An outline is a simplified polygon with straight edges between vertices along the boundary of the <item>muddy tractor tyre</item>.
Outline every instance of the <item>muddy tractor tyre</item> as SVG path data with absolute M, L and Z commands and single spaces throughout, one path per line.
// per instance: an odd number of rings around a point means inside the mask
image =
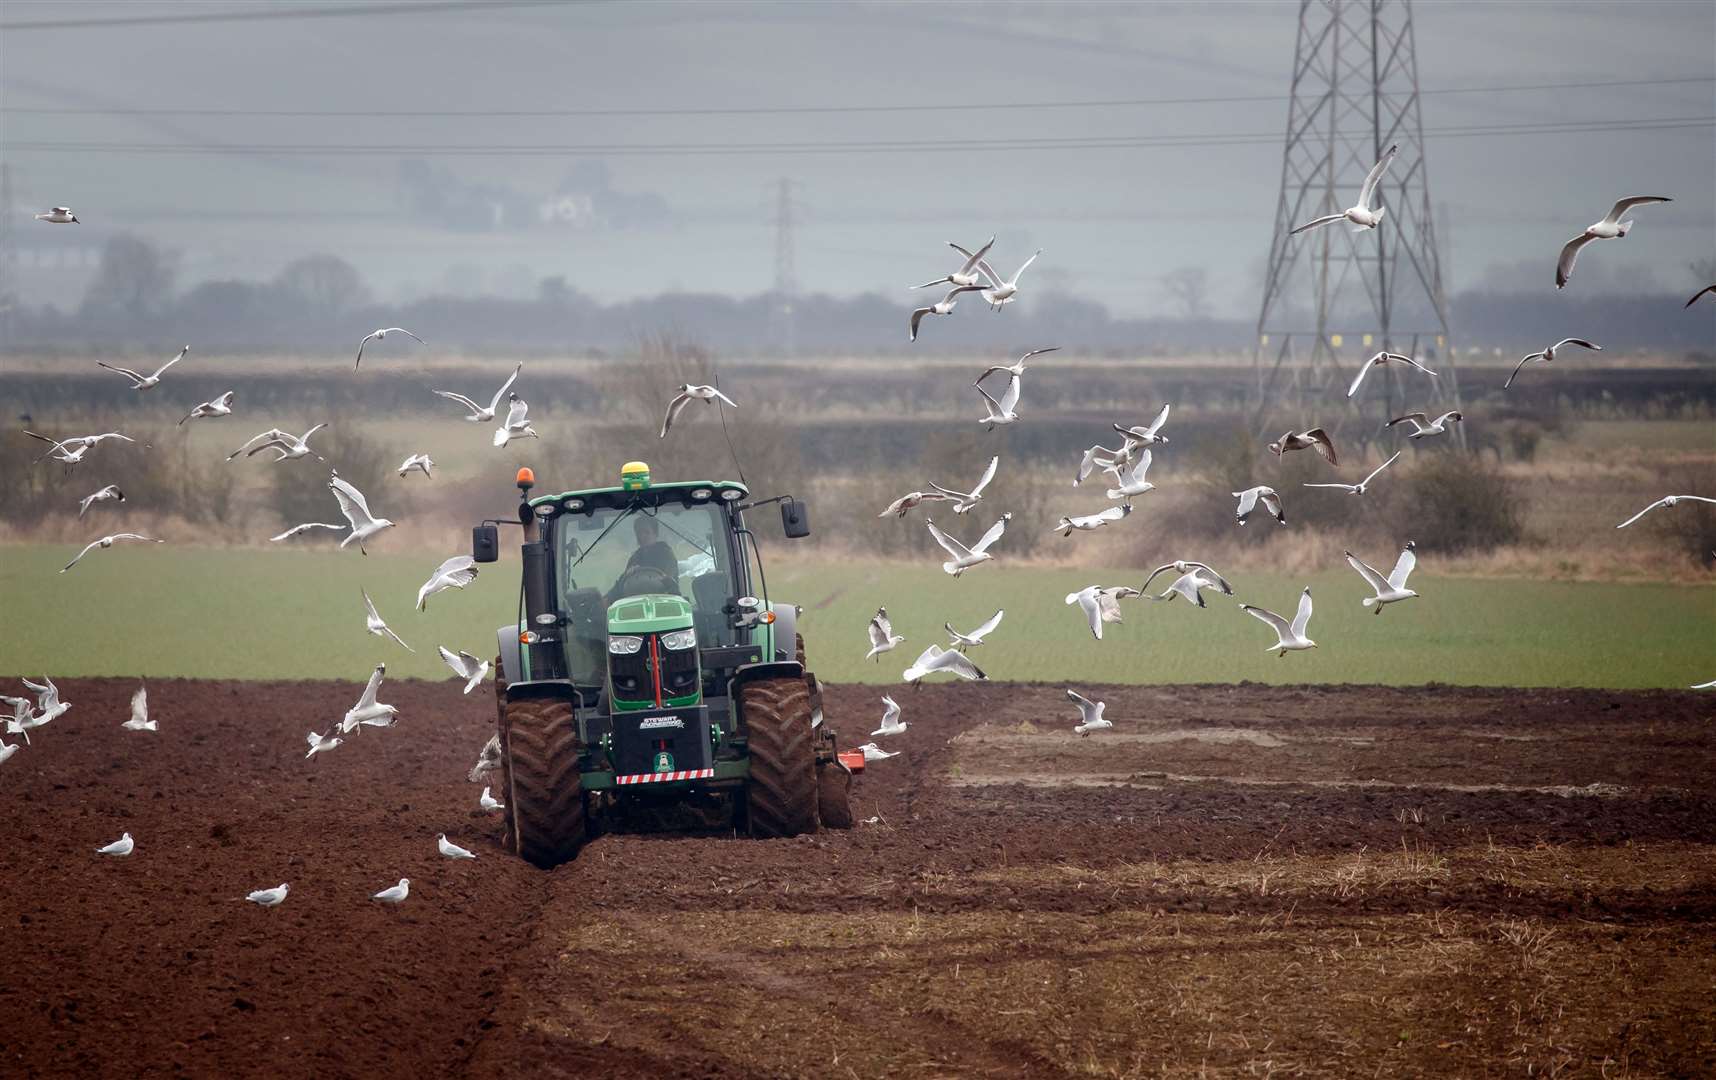
M 507 842 L 513 851 L 537 867 L 548 869 L 574 859 L 587 837 L 580 768 L 581 746 L 572 702 L 544 699 L 507 702 L 502 713 L 501 739 L 506 791 Z
M 787 837 L 817 831 L 818 795 L 809 691 L 803 678 L 762 679 L 743 686 L 740 691 L 740 715 L 748 740 L 749 776 L 747 787 L 747 814 L 751 835 L 764 838 Z

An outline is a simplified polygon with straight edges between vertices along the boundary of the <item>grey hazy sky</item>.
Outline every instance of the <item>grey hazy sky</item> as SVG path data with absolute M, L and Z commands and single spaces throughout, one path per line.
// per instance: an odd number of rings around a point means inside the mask
M 807 291 L 892 291 L 945 272 L 943 240 L 977 243 L 995 231 L 1003 270 L 1040 245 L 1047 250 L 1032 272 L 1130 315 L 1165 309 L 1160 275 L 1180 265 L 1208 267 L 1217 314 L 1251 317 L 1280 181 L 1280 144 L 926 153 L 866 151 L 713 155 L 603 151 L 534 156 L 81 153 L 17 148 L 36 141 L 220 145 L 631 146 L 1279 133 L 1283 127 L 1299 4 L 804 4 L 666 3 L 504 7 L 362 17 L 0 30 L 0 97 L 7 108 L 311 110 L 663 109 L 678 115 L 427 118 L 3 114 L 0 139 L 21 216 L 55 203 L 75 206 L 94 239 L 113 227 L 136 231 L 179 251 L 184 279 L 268 276 L 297 255 L 328 250 L 352 260 L 384 298 L 447 287 L 527 294 L 548 274 L 605 300 L 683 288 L 749 295 L 774 281 L 773 198 L 780 177 L 796 184 L 798 279 Z M 1642 210 L 1633 236 L 1588 255 L 1579 270 L 1595 285 L 1655 280 L 1676 291 L 1691 283 L 1684 264 L 1716 253 L 1716 136 L 1710 126 L 1654 131 L 1439 138 L 1436 130 L 1467 125 L 1701 117 L 1716 115 L 1716 81 L 1425 98 L 1428 177 L 1451 251 L 1447 273 L 1456 290 L 1510 265 L 1547 280 L 1559 245 L 1625 193 L 1671 194 L 1675 204 Z M 1716 3 L 1429 3 L 1414 7 L 1423 88 L 1716 76 Z M 1023 102 L 1280 94 L 1275 102 L 942 112 L 695 115 L 686 109 Z M 8 1 L 6 22 L 283 9 L 281 4 Z M 461 208 L 500 206 L 505 229 L 452 228 L 422 207 L 438 198 Z M 548 204 L 563 206 L 580 225 L 531 220 Z M 28 299 L 72 278 L 44 271 Z

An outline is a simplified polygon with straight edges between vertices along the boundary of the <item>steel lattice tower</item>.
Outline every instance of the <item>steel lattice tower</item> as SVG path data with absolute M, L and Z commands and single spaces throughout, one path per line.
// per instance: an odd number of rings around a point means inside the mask
M 1259 317 L 1254 357 L 1259 431 L 1284 423 L 1335 426 L 1363 414 L 1458 406 L 1459 394 L 1427 180 L 1411 0 L 1301 0 L 1280 194 Z M 1399 155 L 1379 183 L 1377 200 L 1388 212 L 1378 228 L 1353 232 L 1342 222 L 1290 237 L 1292 227 L 1355 204 L 1364 177 L 1388 147 L 1399 143 Z M 1390 366 L 1372 373 L 1350 408 L 1344 396 L 1346 385 L 1364 359 L 1382 348 L 1420 358 L 1440 373 L 1434 380 Z

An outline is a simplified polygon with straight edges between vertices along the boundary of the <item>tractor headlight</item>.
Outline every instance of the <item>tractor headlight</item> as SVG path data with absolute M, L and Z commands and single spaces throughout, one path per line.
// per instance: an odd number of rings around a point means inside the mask
M 690 496 L 695 501 L 705 501 L 711 498 L 714 493 L 712 489 L 708 488 L 698 488 L 691 491 Z
M 660 639 L 662 645 L 666 648 L 672 650 L 683 650 L 695 647 L 696 643 L 696 633 L 694 628 L 688 628 L 683 630 L 663 634 Z
M 642 648 L 643 640 L 640 636 L 621 635 L 610 637 L 608 644 L 608 652 L 615 655 L 628 655 L 637 653 Z

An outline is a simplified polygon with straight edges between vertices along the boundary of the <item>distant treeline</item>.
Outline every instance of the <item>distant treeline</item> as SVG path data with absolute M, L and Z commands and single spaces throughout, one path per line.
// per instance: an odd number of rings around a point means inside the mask
M 326 254 L 300 260 L 269 281 L 213 280 L 180 291 L 171 258 L 134 236 L 110 239 L 97 275 L 79 307 L 13 307 L 5 321 L 6 347 L 17 349 L 143 344 L 164 348 L 195 342 L 202 350 L 294 348 L 317 351 L 342 349 L 378 326 L 406 325 L 437 345 L 579 351 L 629 349 L 642 335 L 664 329 L 722 352 L 884 353 L 907 350 L 907 323 L 913 303 L 928 303 L 932 289 L 891 298 L 878 294 L 733 297 L 681 292 L 603 305 L 556 278 L 542 280 L 536 298 L 526 300 L 486 296 L 432 296 L 401 304 L 376 304 L 354 266 Z M 1473 290 L 1452 299 L 1453 341 L 1461 346 L 1540 347 L 1565 336 L 1587 336 L 1620 351 L 1647 349 L 1716 354 L 1716 302 L 1683 311 L 1684 295 L 1503 294 Z M 1255 329 L 1250 321 L 1210 318 L 1116 318 L 1102 305 L 1046 289 L 994 316 L 977 297 L 966 297 L 952 317 L 927 319 L 917 349 L 1010 349 L 1040 342 L 1091 349 L 1250 351 Z

